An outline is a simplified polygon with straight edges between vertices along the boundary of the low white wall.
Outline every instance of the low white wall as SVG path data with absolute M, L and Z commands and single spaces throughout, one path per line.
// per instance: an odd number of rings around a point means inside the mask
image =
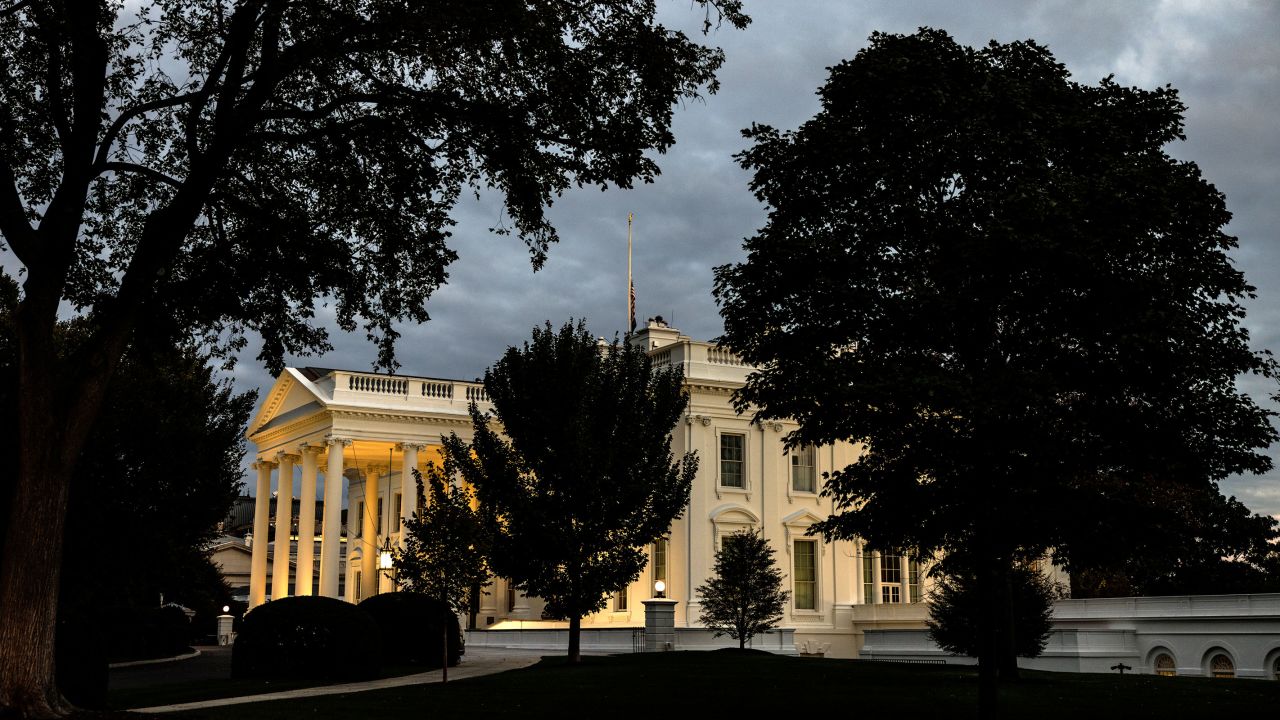
M 1211 657 L 1222 652 L 1230 657 L 1239 678 L 1277 679 L 1277 663 L 1280 659 L 1280 594 L 1193 596 L 1061 600 L 1055 605 L 1055 628 L 1041 658 L 1019 660 L 1020 667 L 1040 670 L 1111 673 L 1113 666 L 1123 663 L 1139 674 L 1154 674 L 1155 656 L 1166 652 L 1174 658 L 1178 675 L 1208 676 Z M 929 640 L 925 629 L 866 629 L 860 655 L 863 659 L 944 661 L 971 665 L 974 659 L 947 655 Z
M 466 631 L 467 647 L 490 647 L 532 649 L 565 652 L 568 646 L 568 629 L 561 627 L 536 627 L 534 622 L 526 622 L 522 628 L 480 629 Z M 644 628 L 620 628 L 582 628 L 580 640 L 582 651 L 586 653 L 621 653 L 642 652 L 644 648 Z M 712 631 L 701 628 L 677 628 L 675 630 L 676 641 L 673 650 L 709 650 L 738 647 L 738 642 L 726 636 L 714 637 Z M 785 655 L 797 655 L 793 628 L 780 628 L 752 639 L 747 647 Z

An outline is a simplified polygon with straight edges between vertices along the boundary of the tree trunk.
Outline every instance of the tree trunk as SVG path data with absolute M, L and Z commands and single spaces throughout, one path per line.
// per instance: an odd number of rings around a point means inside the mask
M 448 650 L 449 628 L 450 624 L 447 611 L 442 626 L 442 683 L 447 683 L 448 675 L 448 668 L 449 654 Z
M 1000 615 L 995 599 L 999 593 L 993 592 L 995 583 L 994 561 L 985 553 L 981 553 L 977 570 L 977 588 L 978 600 L 981 611 L 978 624 L 979 647 L 978 654 L 979 684 L 979 717 L 985 720 L 991 720 L 998 717 L 998 660 L 998 643 L 996 635 L 999 624 Z
M 1016 648 L 1017 644 L 1014 609 L 1013 605 L 1012 570 L 1009 561 L 1003 561 L 999 567 L 1000 577 L 996 587 L 997 593 L 997 603 L 1000 611 L 999 656 L 999 681 L 1017 681 L 1019 677 Z
M 82 361 L 86 367 L 70 367 L 59 360 L 52 327 L 42 327 L 37 312 L 25 303 L 16 313 L 19 353 L 17 413 L 17 474 L 0 552 L 0 690 L 0 715 L 34 718 L 60 717 L 73 710 L 57 690 L 55 671 L 55 635 L 66 510 L 73 470 L 105 394 L 106 380 L 116 365 L 110 354 Z
M 569 618 L 569 633 L 568 662 L 573 665 L 581 664 L 580 640 L 581 628 L 581 617 L 576 615 Z

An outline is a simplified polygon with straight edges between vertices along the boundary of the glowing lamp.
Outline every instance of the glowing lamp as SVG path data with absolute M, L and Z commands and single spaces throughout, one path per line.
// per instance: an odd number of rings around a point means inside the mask
M 383 550 L 379 556 L 379 567 L 384 570 L 389 570 L 393 568 L 393 564 L 392 553 L 387 550 Z
M 222 609 L 223 613 L 229 613 L 230 609 L 230 607 L 226 605 L 224 605 Z
M 665 598 L 665 582 L 661 580 L 659 580 L 654 583 L 655 598 Z

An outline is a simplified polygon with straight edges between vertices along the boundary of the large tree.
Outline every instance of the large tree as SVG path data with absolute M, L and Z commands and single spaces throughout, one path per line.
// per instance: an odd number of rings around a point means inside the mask
M 161 597 L 196 610 L 203 621 L 211 621 L 231 599 L 231 592 L 206 551 L 241 487 L 241 464 L 245 450 L 244 427 L 253 408 L 256 393 L 234 393 L 227 382 L 217 380 L 206 356 L 178 338 L 137 334 L 107 389 L 103 407 L 72 479 L 65 534 L 66 560 L 62 569 L 59 610 L 59 662 L 70 661 L 80 677 L 70 677 L 82 692 L 91 688 L 105 698 L 108 654 L 116 655 L 138 640 L 140 611 L 153 611 Z M 17 302 L 17 285 L 8 278 L 0 278 L 0 411 L 10 416 L 16 403 L 17 352 L 11 325 Z M 0 472 L 0 517 L 6 517 L 15 474 Z M 83 331 L 83 321 L 59 324 L 58 341 L 73 344 Z M 103 544 L 127 547 L 128 566 L 103 561 Z M 17 438 L 11 433 L 0 436 L 0 457 L 17 457 Z M 67 666 L 59 674 L 68 678 Z
M 817 115 L 792 132 L 757 125 L 744 133 L 755 143 L 738 157 L 769 214 L 765 226 L 745 243 L 747 261 L 717 269 L 715 291 L 726 325 L 725 344 L 757 367 L 734 401 L 764 418 L 796 418 L 789 445 L 853 441 L 866 448 L 859 461 L 829 476 L 825 489 L 840 510 L 817 528 L 831 538 L 863 538 L 873 546 L 921 554 L 960 550 L 973 553 L 983 615 L 980 660 L 984 707 L 993 708 L 996 658 L 1012 659 L 1012 633 L 996 633 L 1009 624 L 1010 567 L 1049 551 L 1066 566 L 1085 566 L 1131 551 L 1153 523 L 1178 521 L 1166 497 L 1217 491 L 1216 482 L 1234 473 L 1266 471 L 1271 461 L 1258 451 L 1277 438 L 1271 416 L 1235 386 L 1242 372 L 1275 378 L 1274 359 L 1250 348 L 1241 302 L 1254 291 L 1228 257 L 1237 241 L 1222 230 L 1230 217 L 1223 197 L 1191 163 L 1170 158 L 1164 147 L 1183 136 L 1183 107 L 1174 88 L 1125 88 L 1106 78 L 1095 85 L 1076 83 L 1046 49 L 1032 41 L 963 48 L 942 31 L 923 29 L 911 36 L 876 34 L 856 57 L 832 67 Z
M 580 618 L 605 607 L 607 595 L 635 580 L 647 562 L 644 547 L 665 534 L 687 503 L 698 459 L 691 451 L 675 462 L 670 447 L 671 431 L 688 404 L 680 368 L 654 370 L 645 349 L 630 344 L 597 342 L 581 323 L 568 322 L 557 331 L 548 323 L 520 348 L 511 347 L 484 375 L 485 389 L 494 406 L 491 416 L 472 406 L 474 438 L 470 448 L 457 437 L 445 438 L 445 452 L 474 489 L 494 528 L 491 561 L 493 570 L 544 601 L 549 615 L 569 620 L 569 661 L 580 662 Z
M 228 351 L 242 347 L 247 329 L 262 336 L 262 362 L 278 371 L 285 354 L 327 349 L 327 336 L 313 321 L 317 299 L 333 302 L 341 329 L 363 328 L 380 347 L 379 366 L 394 367 L 394 322 L 427 320 L 424 301 L 447 278 L 449 213 L 464 188 L 491 188 L 504 200 L 508 218 L 499 229 L 522 237 L 537 268 L 557 236 L 543 209 L 570 185 L 627 186 L 657 175 L 654 153 L 671 147 L 672 103 L 712 90 L 723 53 L 657 23 L 651 0 L 405 3 L 388 0 L 157 0 L 127 5 L 120 0 L 12 0 L 0 8 L 0 234 L 22 267 L 22 295 L 16 318 L 19 388 L 16 421 L 20 450 L 0 566 L 0 710 L 54 716 L 66 710 L 52 682 L 52 640 L 67 493 L 76 461 L 99 412 L 106 388 L 134 328 L 168 324 Z M 747 24 L 738 0 L 697 0 L 706 26 Z M 53 340 L 60 309 L 86 318 L 88 330 L 77 347 L 61 348 Z

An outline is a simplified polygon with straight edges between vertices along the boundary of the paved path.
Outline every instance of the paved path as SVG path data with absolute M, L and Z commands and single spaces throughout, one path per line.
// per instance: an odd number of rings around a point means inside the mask
M 109 686 L 111 690 L 129 689 L 162 686 L 176 683 L 220 680 L 230 678 L 231 660 L 231 646 L 199 646 L 200 655 L 170 662 L 140 664 L 121 667 L 114 667 L 109 670 Z
M 442 671 L 434 670 L 429 672 L 370 681 L 349 683 L 187 703 L 130 709 L 142 713 L 163 713 L 258 702 L 360 692 L 381 689 L 440 682 Z M 468 648 L 461 664 L 449 670 L 449 681 L 492 674 L 525 667 L 537 663 L 546 651 L 492 648 Z

